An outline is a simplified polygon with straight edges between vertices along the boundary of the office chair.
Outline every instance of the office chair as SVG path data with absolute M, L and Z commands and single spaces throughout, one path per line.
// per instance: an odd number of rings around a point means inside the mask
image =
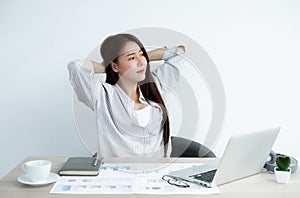
M 171 157 L 216 157 L 216 156 L 210 149 L 205 146 L 200 144 L 200 143 L 190 140 L 180 137 L 172 136 L 171 139 L 172 148 Z

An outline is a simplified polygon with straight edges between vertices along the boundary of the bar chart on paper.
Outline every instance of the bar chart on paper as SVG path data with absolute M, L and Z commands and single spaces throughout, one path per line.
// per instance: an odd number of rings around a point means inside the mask
M 189 188 L 182 188 L 171 185 L 167 181 L 162 180 L 162 176 L 167 174 L 172 171 L 201 164 L 175 163 L 162 166 L 162 164 L 146 164 L 147 166 L 156 168 L 145 168 L 145 164 L 118 164 L 104 164 L 103 165 L 98 176 L 63 176 L 57 181 L 49 193 L 68 194 L 215 194 L 220 193 L 218 188 L 207 188 L 191 183 Z M 141 172 L 139 167 L 144 167 Z

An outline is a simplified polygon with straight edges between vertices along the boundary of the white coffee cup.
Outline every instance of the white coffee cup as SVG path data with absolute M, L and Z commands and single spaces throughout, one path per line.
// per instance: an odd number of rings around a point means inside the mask
M 34 160 L 24 163 L 23 168 L 23 169 L 28 175 L 34 183 L 35 182 L 39 182 L 47 179 L 50 173 L 52 163 L 50 162 L 52 161 L 44 160 Z

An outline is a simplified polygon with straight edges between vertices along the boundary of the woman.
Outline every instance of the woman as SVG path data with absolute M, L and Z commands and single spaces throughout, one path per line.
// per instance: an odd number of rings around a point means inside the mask
M 101 157 L 157 157 L 170 156 L 171 150 L 170 143 L 170 131 L 168 114 L 162 97 L 160 91 L 164 91 L 164 82 L 177 81 L 178 73 L 178 69 L 181 58 L 178 54 L 184 51 L 184 46 L 179 46 L 172 49 L 161 48 L 153 50 L 147 53 L 141 42 L 134 36 L 130 34 L 118 34 L 109 37 L 104 40 L 101 46 L 100 52 L 103 59 L 101 64 L 91 61 L 75 61 L 68 64 L 68 68 L 70 73 L 70 80 L 78 98 L 81 101 L 89 107 L 96 113 L 98 141 L 99 149 L 97 154 Z M 149 61 L 164 60 L 165 62 L 156 69 L 151 72 Z

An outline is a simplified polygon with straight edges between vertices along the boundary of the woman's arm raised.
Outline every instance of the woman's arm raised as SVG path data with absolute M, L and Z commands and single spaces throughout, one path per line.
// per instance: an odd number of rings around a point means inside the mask
M 180 46 L 169 48 L 164 48 L 163 55 L 162 55 L 157 52 L 161 52 L 163 51 L 150 52 L 155 54 L 157 56 L 154 56 L 157 61 L 160 57 L 164 62 L 162 64 L 154 65 L 152 72 L 155 81 L 159 82 L 161 90 L 164 91 L 164 88 L 167 87 L 169 88 L 174 87 L 177 85 L 180 79 L 180 71 L 185 62 L 184 63 L 184 58 L 182 55 L 185 51 L 185 47 L 182 45 L 178 45 Z
M 68 65 L 69 75 L 69 79 L 73 88 L 73 89 L 77 96 L 78 100 L 82 102 L 87 105 L 87 106 L 93 110 L 94 110 L 94 106 L 95 102 L 94 95 L 96 85 L 98 82 L 103 83 L 105 82 L 105 69 L 102 63 L 98 63 L 94 61 L 90 60 L 74 60 L 76 61 L 71 61 Z
M 157 48 L 159 49 L 150 50 L 152 51 L 147 52 L 149 58 L 149 62 L 150 61 L 162 60 L 164 53 L 166 49 L 164 48 Z
M 166 50 L 166 48 L 157 48 L 159 49 L 150 50 L 152 51 L 147 52 L 149 58 L 149 62 L 150 61 L 162 60 L 165 52 Z M 185 51 L 185 47 L 183 45 L 179 45 L 178 47 L 177 45 L 177 48 L 181 48 L 184 53 Z M 175 50 L 174 53 L 176 53 Z

